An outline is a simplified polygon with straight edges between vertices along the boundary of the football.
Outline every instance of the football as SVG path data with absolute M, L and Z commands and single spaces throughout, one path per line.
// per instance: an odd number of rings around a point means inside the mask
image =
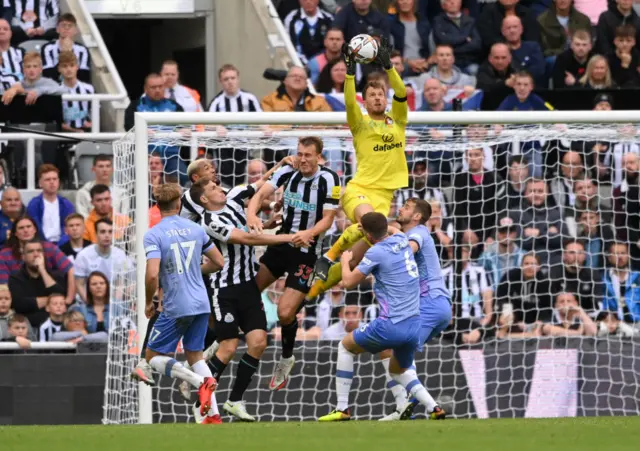
M 374 61 L 378 52 L 378 43 L 374 38 L 366 34 L 359 34 L 352 38 L 349 43 L 349 49 L 357 63 L 367 64 Z

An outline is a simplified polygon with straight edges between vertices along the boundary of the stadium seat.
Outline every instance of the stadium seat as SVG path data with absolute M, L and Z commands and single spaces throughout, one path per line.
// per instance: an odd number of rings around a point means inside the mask
M 83 142 L 75 146 L 75 155 L 72 156 L 71 161 L 71 173 L 77 172 L 79 186 L 94 179 L 91 169 L 93 165 L 93 159 L 96 155 L 103 154 L 113 155 L 113 150 L 112 145 L 107 143 L 98 144 L 89 142 Z
M 43 46 L 49 42 L 50 41 L 44 40 L 31 40 L 23 42 L 18 46 L 21 48 L 27 53 L 30 52 L 36 52 L 40 53 Z

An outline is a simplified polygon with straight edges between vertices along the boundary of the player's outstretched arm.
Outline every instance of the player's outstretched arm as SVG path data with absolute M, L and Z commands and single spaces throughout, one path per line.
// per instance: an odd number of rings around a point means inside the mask
M 401 77 L 393 67 L 391 61 L 391 48 L 387 39 L 383 37 L 380 43 L 376 60 L 380 64 L 384 67 L 389 79 L 390 85 L 394 92 L 392 104 L 392 118 L 400 125 L 406 125 L 408 116 L 407 93 L 406 87 Z
M 293 239 L 294 235 L 290 234 L 273 235 L 267 234 L 251 234 L 235 228 L 231 233 L 228 242 L 234 244 L 240 244 L 252 246 L 265 245 L 267 246 L 274 245 L 291 243 Z
M 248 229 L 259 234 L 263 231 L 263 225 L 261 220 L 257 215 L 261 208 L 264 201 L 270 197 L 275 192 L 276 188 L 270 182 L 262 185 L 258 191 L 250 200 L 247 209 L 247 225 Z
M 361 283 L 366 279 L 367 275 L 363 273 L 357 268 L 353 270 L 350 269 L 350 262 L 352 258 L 352 251 L 345 251 L 342 255 L 341 259 L 342 267 L 342 284 L 345 289 L 351 289 L 355 287 Z
M 355 78 L 356 64 L 355 60 L 352 56 L 347 44 L 345 43 L 342 49 L 342 57 L 347 67 L 347 73 L 344 84 L 344 95 L 347 118 L 347 122 L 352 132 L 355 132 L 363 118 L 361 110 L 356 98 L 356 91 Z
M 298 162 L 296 157 L 291 155 L 285 157 L 273 167 L 263 175 L 261 179 L 254 183 L 256 190 L 260 190 L 262 187 L 271 177 L 276 171 L 284 166 L 288 165 L 295 169 L 297 168 Z
M 216 246 L 211 247 L 203 253 L 208 257 L 209 261 L 206 265 L 206 273 L 210 274 L 211 273 L 216 272 L 223 268 L 224 264 L 224 258 Z M 204 269 L 205 265 L 202 265 Z M 203 274 L 205 271 L 203 268 Z

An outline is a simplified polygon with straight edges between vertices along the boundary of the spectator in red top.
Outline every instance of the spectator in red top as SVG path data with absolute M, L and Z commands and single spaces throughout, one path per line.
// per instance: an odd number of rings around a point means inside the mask
M 24 216 L 15 221 L 11 230 L 10 238 L 7 240 L 7 244 L 0 252 L 0 284 L 7 284 L 11 273 L 20 269 L 23 263 L 22 252 L 25 243 L 39 235 L 36 224 L 32 218 Z M 73 265 L 59 249 L 53 244 L 43 240 L 42 242 L 46 267 L 47 271 L 57 271 L 66 275 L 67 279 L 67 288 L 66 301 L 68 305 L 72 304 L 74 300 L 76 291 Z
M 308 62 L 307 67 L 311 79 L 314 85 L 318 82 L 320 74 L 329 61 L 341 58 L 341 49 L 344 42 L 344 38 L 342 30 L 338 28 L 332 28 L 328 30 L 324 40 L 324 52 L 317 55 Z

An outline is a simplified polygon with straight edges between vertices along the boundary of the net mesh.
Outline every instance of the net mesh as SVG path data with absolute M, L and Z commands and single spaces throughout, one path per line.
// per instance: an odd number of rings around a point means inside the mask
M 410 169 L 410 188 L 398 191 L 390 213 L 392 219 L 407 198 L 418 197 L 432 201 L 433 217 L 428 224 L 440 253 L 445 281 L 452 294 L 454 319 L 448 330 L 416 354 L 417 371 L 435 399 L 455 417 L 573 416 L 578 415 L 638 415 L 640 411 L 636 390 L 640 365 L 638 342 L 640 305 L 640 201 L 637 178 L 640 149 L 636 125 L 534 124 L 518 126 L 439 126 L 411 125 L 407 131 L 406 154 Z M 336 171 L 345 185 L 357 169 L 350 132 L 344 127 L 272 126 L 208 127 L 188 125 L 149 128 L 149 164 L 147 168 L 135 167 L 135 134 L 133 130 L 115 145 L 115 187 L 123 192 L 128 226 L 116 225 L 115 244 L 140 264 L 144 257 L 135 254 L 135 227 L 148 227 L 135 221 L 135 174 L 149 169 L 151 184 L 180 181 L 186 187 L 186 168 L 190 158 L 210 158 L 215 164 L 220 182 L 227 188 L 254 181 L 283 156 L 295 153 L 298 137 L 312 135 L 324 138 L 324 164 Z M 337 288 L 304 311 L 295 352 L 296 364 L 286 388 L 275 393 L 267 390 L 272 371 L 279 358 L 277 319 L 274 314 L 283 283 L 279 280 L 263 294 L 271 341 L 245 398 L 248 411 L 263 420 L 312 420 L 332 410 L 335 402 L 333 379 L 338 341 L 318 340 L 329 326 L 339 321 L 340 307 L 348 297 L 357 297 L 362 308 L 362 323 L 375 319 L 378 311 L 369 284 L 347 293 Z M 140 355 L 136 346 L 137 302 L 135 273 L 114 269 L 112 297 L 117 313 L 111 316 L 104 422 L 125 423 L 138 421 L 138 386 L 128 378 Z M 394 410 L 391 395 L 385 388 L 384 371 L 376 356 L 362 355 L 358 359 L 351 400 L 356 419 L 376 419 Z M 164 377 L 153 391 L 153 422 L 191 422 L 190 404 L 181 398 L 173 381 Z M 227 400 L 237 365 L 231 362 L 217 390 L 219 403 Z M 340 213 L 324 241 L 327 247 L 336 240 L 348 221 Z

